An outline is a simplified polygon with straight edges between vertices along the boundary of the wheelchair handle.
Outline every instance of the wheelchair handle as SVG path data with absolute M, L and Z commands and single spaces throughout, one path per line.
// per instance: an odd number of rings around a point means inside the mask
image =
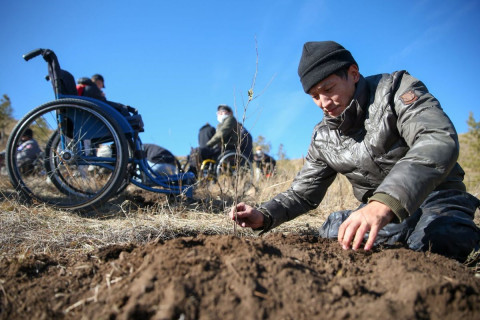
M 32 51 L 23 55 L 23 58 L 27 61 L 28 61 L 33 58 L 43 53 L 44 51 L 45 50 L 40 48 Z

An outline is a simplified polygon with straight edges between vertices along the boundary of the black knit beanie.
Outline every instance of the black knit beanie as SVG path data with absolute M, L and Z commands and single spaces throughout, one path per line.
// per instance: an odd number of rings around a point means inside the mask
M 298 74 L 304 90 L 307 93 L 313 86 L 341 68 L 354 64 L 358 65 L 349 51 L 339 44 L 333 41 L 322 41 L 320 42 L 306 42 L 303 47 L 303 51 L 298 68 Z

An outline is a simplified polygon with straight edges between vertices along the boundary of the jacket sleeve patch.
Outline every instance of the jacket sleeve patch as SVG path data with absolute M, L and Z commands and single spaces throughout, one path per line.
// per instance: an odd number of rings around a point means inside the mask
M 413 90 L 411 90 L 401 95 L 400 98 L 405 106 L 412 103 L 418 100 L 418 96 L 415 94 Z

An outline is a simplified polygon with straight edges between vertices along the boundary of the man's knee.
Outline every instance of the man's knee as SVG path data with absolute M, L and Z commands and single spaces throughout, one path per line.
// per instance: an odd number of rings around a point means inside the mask
M 407 241 L 409 248 L 418 251 L 430 251 L 460 260 L 464 260 L 473 250 L 478 250 L 480 241 L 480 230 L 473 221 L 475 211 L 480 202 L 477 198 L 465 192 L 457 190 L 444 190 L 432 193 L 427 199 L 421 207 L 422 215 L 414 231 Z
M 319 230 L 319 236 L 323 238 L 337 238 L 340 225 L 346 220 L 353 211 L 351 210 L 342 210 L 344 211 L 339 211 L 331 213 L 323 224 Z
M 419 223 L 415 231 L 408 240 L 408 246 L 415 251 L 428 251 L 436 253 L 462 261 L 466 259 L 471 252 L 475 250 L 479 250 L 480 238 L 480 230 L 471 219 L 452 216 L 440 216 L 430 221 L 426 225 Z

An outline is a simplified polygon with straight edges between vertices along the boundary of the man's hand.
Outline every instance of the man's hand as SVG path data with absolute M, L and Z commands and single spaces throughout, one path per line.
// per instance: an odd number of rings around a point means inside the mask
M 390 208 L 381 202 L 373 201 L 362 208 L 352 213 L 341 225 L 338 232 L 338 240 L 344 250 L 349 249 L 352 243 L 352 250 L 357 250 L 360 246 L 366 233 L 370 231 L 368 239 L 364 247 L 365 250 L 370 250 L 373 246 L 375 240 L 379 231 L 394 218 L 394 214 Z
M 236 209 L 233 206 L 229 214 L 231 219 L 235 221 L 236 219 L 236 223 L 242 227 L 249 227 L 255 229 L 262 227 L 264 222 L 264 217 L 262 213 L 254 208 L 242 202 L 242 203 L 237 204 Z

